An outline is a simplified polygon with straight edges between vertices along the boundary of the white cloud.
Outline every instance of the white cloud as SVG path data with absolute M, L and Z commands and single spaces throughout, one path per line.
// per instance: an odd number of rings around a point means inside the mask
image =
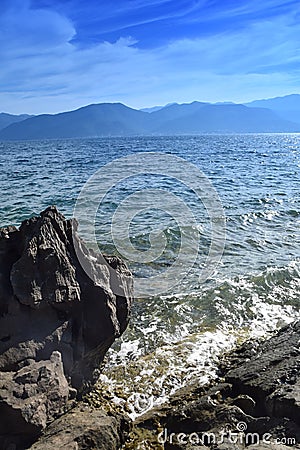
M 13 57 L 18 56 L 29 56 L 38 54 L 45 50 L 48 52 L 68 43 L 75 35 L 75 30 L 73 25 L 68 19 L 53 11 L 40 9 L 33 10 L 29 8 L 28 2 L 20 2 L 13 0 L 10 8 L 0 15 L 0 52 L 1 57 L 9 55 Z
M 299 61 L 300 27 L 294 19 L 293 13 L 248 25 L 246 29 L 214 35 L 209 38 L 185 39 L 177 40 L 155 49 L 141 49 L 134 38 L 124 37 L 115 42 L 104 42 L 88 47 L 80 48 L 70 43 L 76 32 L 73 24 L 65 17 L 49 10 L 31 10 L 28 3 L 21 1 L 22 7 L 16 9 L 8 8 L 0 17 L 0 85 L 4 87 L 0 93 L 0 109 L 13 113 L 22 112 L 35 113 L 68 110 L 93 102 L 110 101 L 120 101 L 135 107 L 178 101 L 190 101 L 195 100 L 216 101 L 221 100 L 246 101 L 255 98 L 287 94 L 298 89 L 298 72 L 289 73 L 285 66 L 291 62 L 297 66 Z

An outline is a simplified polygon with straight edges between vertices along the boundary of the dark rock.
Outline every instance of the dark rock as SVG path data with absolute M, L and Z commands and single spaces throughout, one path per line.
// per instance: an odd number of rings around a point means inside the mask
M 300 425 L 300 320 L 282 329 L 274 336 L 270 339 L 262 343 L 257 349 L 256 355 L 247 361 L 243 360 L 243 353 L 241 353 L 239 363 L 235 363 L 236 367 L 228 370 L 225 375 L 226 380 L 233 385 L 233 390 L 239 393 L 247 394 L 254 398 L 257 402 L 256 414 L 264 414 L 276 417 L 288 417 L 292 419 Z
M 10 445 L 12 435 L 18 449 L 23 437 L 26 442 L 38 435 L 43 428 L 66 409 L 68 397 L 73 398 L 93 382 L 106 352 L 113 342 L 126 328 L 129 318 L 132 294 L 132 276 L 123 262 L 117 257 L 99 256 L 89 251 L 77 235 L 77 221 L 67 220 L 53 207 L 49 207 L 40 216 L 24 221 L 19 229 L 10 227 L 0 229 L 0 435 L 1 449 Z M 83 269 L 82 262 L 88 267 L 88 271 Z
M 52 423 L 48 428 L 43 435 L 30 449 L 33 450 L 53 450 L 66 449 L 83 450 L 92 449 L 117 450 L 124 443 L 126 435 L 130 428 L 130 422 L 122 415 L 111 415 L 100 409 L 94 409 L 86 405 L 80 405 L 70 411 Z
M 225 358 L 220 367 L 220 378 L 207 386 L 190 385 L 180 390 L 170 398 L 169 403 L 153 409 L 137 419 L 127 447 L 134 449 L 140 441 L 150 448 L 160 448 L 172 450 L 207 448 L 216 450 L 267 449 L 285 450 L 289 448 L 300 449 L 300 413 L 299 409 L 300 375 L 299 347 L 300 339 L 300 322 L 296 322 L 281 330 L 265 342 L 248 342 Z M 164 437 L 164 444 L 160 443 Z
M 244 394 L 240 394 L 239 396 L 234 399 L 233 403 L 234 405 L 239 407 L 244 412 L 247 414 L 252 415 L 254 415 L 255 411 L 256 402 L 249 396 Z

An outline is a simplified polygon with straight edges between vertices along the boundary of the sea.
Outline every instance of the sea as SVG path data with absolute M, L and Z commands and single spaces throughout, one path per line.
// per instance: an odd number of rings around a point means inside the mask
M 16 225 L 53 204 L 68 218 L 73 217 L 75 210 L 79 224 L 79 233 L 89 246 L 95 238 L 100 252 L 122 255 L 133 274 L 137 291 L 128 328 L 108 352 L 99 380 L 113 401 L 123 406 L 133 418 L 155 405 L 165 402 L 179 388 L 195 381 L 203 384 L 215 377 L 219 357 L 248 338 L 263 338 L 299 317 L 300 285 L 300 134 L 260 134 L 192 136 L 122 137 L 58 140 L 0 142 L 0 226 Z M 89 207 L 94 218 L 94 238 L 87 219 Z M 99 193 L 98 197 L 89 198 L 91 187 Z M 80 196 L 85 200 L 77 207 Z

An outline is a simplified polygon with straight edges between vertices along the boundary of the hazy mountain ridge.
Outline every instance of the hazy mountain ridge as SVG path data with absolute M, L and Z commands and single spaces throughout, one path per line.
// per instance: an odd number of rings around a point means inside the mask
M 191 103 L 179 104 L 175 103 L 169 104 L 164 107 L 151 107 L 152 112 L 133 109 L 120 103 L 112 103 L 92 104 L 75 110 L 52 115 L 46 114 L 30 117 L 16 123 L 11 123 L 0 131 L 0 139 L 7 140 L 96 137 L 109 136 L 153 135 L 176 134 L 225 133 L 286 132 L 300 132 L 300 114 L 299 123 L 286 119 L 273 108 L 280 103 L 281 107 L 280 111 L 284 111 L 284 106 L 292 99 L 282 100 L 273 99 L 256 101 L 246 105 L 230 103 L 222 103 L 214 104 L 195 101 Z M 299 112 L 300 110 L 300 95 L 295 94 L 294 103 L 299 101 Z M 261 107 L 270 104 L 271 108 Z
M 242 105 L 219 105 L 203 104 L 195 110 L 190 112 L 184 116 L 180 116 L 161 125 L 158 129 L 159 132 L 191 134 L 202 132 L 238 133 L 257 132 L 276 132 L 281 131 L 290 132 L 300 130 L 300 125 L 280 119 L 274 112 L 264 108 L 248 108 Z
M 1 130 L 13 123 L 19 122 L 25 120 L 25 119 L 33 117 L 32 115 L 24 114 L 16 115 L 5 113 L 0 113 L 0 130 Z
M 256 100 L 245 104 L 245 106 L 252 107 L 267 108 L 271 110 L 277 114 L 281 118 L 295 122 L 300 122 L 300 94 L 290 94 L 290 95 L 268 99 Z
M 141 111 L 150 113 L 155 112 L 171 105 L 173 105 L 177 104 L 176 102 L 172 102 L 165 105 L 161 105 L 150 107 L 143 108 L 139 109 Z
M 123 135 L 139 134 L 146 131 L 145 125 L 148 114 L 128 107 L 120 103 L 104 103 L 102 104 L 94 104 L 83 107 L 76 110 L 52 115 L 46 114 L 33 117 L 17 124 L 13 124 L 0 131 L 0 139 L 39 139 L 93 137 L 118 134 Z

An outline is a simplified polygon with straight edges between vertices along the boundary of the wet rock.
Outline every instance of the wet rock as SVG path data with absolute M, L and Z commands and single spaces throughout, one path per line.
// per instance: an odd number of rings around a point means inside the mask
M 77 221 L 67 220 L 53 207 L 49 207 L 39 215 L 23 222 L 19 229 L 10 227 L 0 229 L 0 449 L 13 447 L 23 449 L 26 442 L 33 441 L 46 426 L 69 406 L 67 398 L 75 398 L 96 380 L 99 367 L 108 349 L 114 341 L 125 329 L 129 320 L 132 295 L 132 276 L 123 262 L 117 257 L 99 256 L 88 250 L 77 234 Z
M 277 450 L 295 449 L 300 448 L 300 414 L 299 407 L 300 373 L 299 348 L 300 338 L 300 322 L 296 322 L 279 331 L 272 337 L 264 342 L 248 342 L 225 358 L 220 367 L 220 377 L 208 386 L 199 386 L 195 383 L 180 390 L 170 398 L 169 403 L 153 409 L 137 419 L 131 437 L 132 448 L 136 446 L 142 435 L 149 448 L 153 448 L 160 443 L 163 449 L 178 450 L 190 448 L 207 448 L 217 450 L 232 450 L 273 448 Z

